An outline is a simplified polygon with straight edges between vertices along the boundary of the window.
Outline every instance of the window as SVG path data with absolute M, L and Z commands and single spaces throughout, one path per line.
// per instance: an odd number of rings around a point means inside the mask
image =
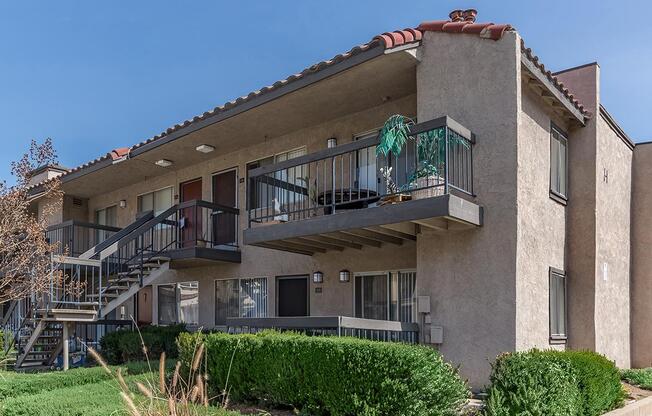
M 266 182 L 257 182 L 256 186 L 249 189 L 249 209 L 260 209 L 262 208 L 287 205 L 290 202 L 294 203 L 303 199 L 304 195 L 299 192 L 292 192 L 285 188 L 271 185 Z M 305 186 L 303 178 L 308 175 L 308 165 L 301 165 L 268 174 L 273 178 L 272 183 L 280 181 L 293 185 L 301 186 Z M 306 148 L 302 147 L 290 151 L 279 153 L 275 155 L 252 162 L 247 165 L 247 172 L 257 168 L 270 165 L 302 156 L 306 155 Z
M 101 225 L 117 227 L 117 206 L 113 205 L 113 206 L 98 210 L 95 213 L 95 223 Z M 112 234 L 108 231 L 104 230 L 96 230 L 95 235 L 96 240 L 96 244 L 102 242 Z
M 160 214 L 169 208 L 173 205 L 173 187 L 168 187 L 138 196 L 138 213 L 141 213 L 149 211 L 153 211 L 155 216 Z
M 355 316 L 361 318 L 387 320 L 406 322 L 416 322 L 416 272 L 398 272 L 356 275 L 355 280 Z
M 550 189 L 551 193 L 565 200 L 567 197 L 567 180 L 568 176 L 567 167 L 567 139 L 563 133 L 555 127 L 551 126 L 550 155 Z
M 267 317 L 267 278 L 243 278 L 241 279 L 236 279 L 216 280 L 215 287 L 215 321 L 216 325 L 226 325 L 226 318 L 237 317 Z
M 188 282 L 172 284 L 158 285 L 158 324 L 173 324 L 182 323 L 194 325 L 198 325 L 198 302 L 199 298 L 198 289 L 198 282 Z
M 550 270 L 550 293 L 549 297 L 550 303 L 550 335 L 553 340 L 566 340 L 566 276 L 564 271 L 552 268 Z

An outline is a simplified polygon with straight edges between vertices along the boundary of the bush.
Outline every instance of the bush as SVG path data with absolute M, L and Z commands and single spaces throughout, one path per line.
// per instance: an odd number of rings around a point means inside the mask
M 652 368 L 644 368 L 640 369 L 632 369 L 622 370 L 621 376 L 624 380 L 633 385 L 635 385 L 643 389 L 652 390 Z
M 219 333 L 205 335 L 195 334 L 181 334 L 178 341 L 181 360 L 187 363 L 191 361 L 198 336 L 203 338 L 207 354 L 209 379 L 218 392 L 226 388 L 235 401 L 260 401 L 272 406 L 292 406 L 312 415 L 455 415 L 468 398 L 468 389 L 452 366 L 444 362 L 440 354 L 432 348 L 395 343 L 385 343 L 351 338 L 311 337 L 297 334 L 266 331 L 258 334 L 234 335 Z
M 600 354 L 586 351 L 546 351 L 533 350 L 525 352 L 509 353 L 498 357 L 492 367 L 491 382 L 487 404 L 487 415 L 502 416 L 522 414 L 537 415 L 600 415 L 621 405 L 624 398 L 624 392 L 620 383 L 618 370 L 613 363 Z
M 181 332 L 185 331 L 185 326 L 181 325 L 174 325 L 172 326 L 149 326 L 141 329 L 140 334 L 135 330 L 119 330 L 105 335 L 100 341 L 102 356 L 111 364 L 119 364 L 131 361 L 141 361 L 146 359 L 142 346 L 143 341 L 147 348 L 148 354 L 150 359 L 157 360 L 161 353 L 165 351 L 167 358 L 175 358 L 179 355 L 176 344 L 176 339 Z

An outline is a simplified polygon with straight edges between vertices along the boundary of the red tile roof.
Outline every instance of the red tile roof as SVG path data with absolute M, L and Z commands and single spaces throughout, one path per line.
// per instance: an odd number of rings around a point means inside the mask
M 313 65 L 287 78 L 238 98 L 169 128 L 160 134 L 129 147 L 116 149 L 103 156 L 72 169 L 61 176 L 65 176 L 96 164 L 109 158 L 113 160 L 122 158 L 134 150 L 163 138 L 194 123 L 211 117 L 241 105 L 258 97 L 269 93 L 312 74 L 339 63 L 359 54 L 379 46 L 386 50 L 412 43 L 417 44 L 421 41 L 424 32 L 434 32 L 468 34 L 478 35 L 483 39 L 499 40 L 505 32 L 513 30 L 512 26 L 508 24 L 480 23 L 474 22 L 478 12 L 472 8 L 467 10 L 455 10 L 450 13 L 449 20 L 429 21 L 423 22 L 415 29 L 406 29 L 384 33 L 375 37 L 367 43 L 356 46 L 347 52 Z M 568 98 L 573 97 L 555 78 L 556 85 Z M 575 99 L 574 104 L 583 111 L 583 107 Z

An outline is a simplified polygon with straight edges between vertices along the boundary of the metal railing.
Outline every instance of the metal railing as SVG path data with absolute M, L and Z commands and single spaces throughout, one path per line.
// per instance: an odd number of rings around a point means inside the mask
M 419 343 L 419 326 L 415 323 L 358 318 L 343 316 L 310 316 L 306 317 L 278 317 L 256 318 L 226 318 L 227 333 L 253 333 L 268 329 L 273 329 L 281 331 L 294 331 L 317 336 L 348 336 L 373 340 L 392 342 Z
M 408 139 L 400 154 L 377 155 L 376 147 L 379 143 L 379 136 L 370 137 L 278 163 L 249 170 L 249 185 L 247 203 L 249 226 L 256 223 L 295 221 L 322 215 L 328 215 L 344 210 L 360 209 L 394 200 L 429 198 L 449 193 L 453 189 L 464 194 L 473 195 L 473 162 L 472 153 L 474 137 L 470 131 L 447 116 L 411 126 Z
M 15 300 L 10 303 L 2 321 L 3 350 L 6 354 L 13 348 L 20 349 L 20 338 L 21 332 L 25 327 L 27 319 L 31 317 L 32 311 L 32 303 L 30 298 L 22 298 L 24 299 Z
M 57 243 L 55 254 L 63 254 L 76 257 L 120 231 L 121 228 L 73 220 L 69 220 L 49 227 L 46 231 L 46 237 L 50 243 Z

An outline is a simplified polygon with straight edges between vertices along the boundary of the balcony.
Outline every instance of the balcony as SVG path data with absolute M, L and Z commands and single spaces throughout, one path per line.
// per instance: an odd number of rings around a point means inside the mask
M 379 247 L 386 243 L 399 245 L 406 241 L 415 241 L 419 226 L 447 231 L 482 226 L 482 208 L 473 202 L 473 157 L 474 134 L 447 116 L 411 126 L 409 137 L 400 154 L 376 155 L 376 149 L 380 138 L 376 135 L 293 159 L 249 171 L 248 218 L 249 227 L 244 232 L 243 240 L 246 244 L 309 255 L 348 248 L 360 249 L 364 246 Z
M 108 226 L 74 220 L 70 220 L 49 227 L 46 231 L 46 238 L 52 244 L 56 243 L 57 245 L 55 254 L 61 255 L 65 254 L 72 257 L 77 257 L 96 245 L 100 244 L 120 231 L 121 229 L 117 227 Z

